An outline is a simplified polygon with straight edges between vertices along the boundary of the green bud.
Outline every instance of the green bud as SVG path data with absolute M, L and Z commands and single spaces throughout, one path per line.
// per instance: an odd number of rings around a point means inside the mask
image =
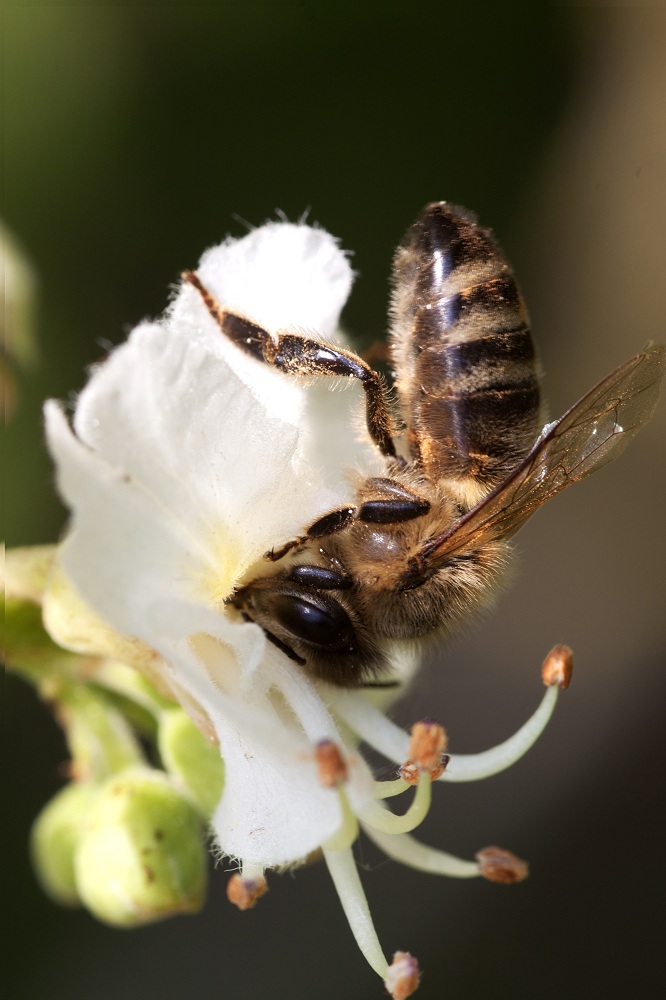
M 4 321 L 5 349 L 8 355 L 22 367 L 33 365 L 38 354 L 38 345 L 36 339 L 35 306 L 37 279 L 31 262 L 24 247 L 4 223 L 0 222 L 0 250 L 3 259 L 4 299 L 3 303 Z
M 33 863 L 37 876 L 45 892 L 57 902 L 63 905 L 75 906 L 81 903 L 76 885 L 74 869 L 74 857 L 80 839 L 83 823 L 98 793 L 98 787 L 89 782 L 75 783 L 65 786 L 43 809 L 33 824 L 31 835 L 31 851 Z
M 87 820 L 75 859 L 76 883 L 83 903 L 100 919 L 112 925 L 127 927 L 153 922 L 176 914 L 196 912 L 203 902 L 206 877 L 206 856 L 198 814 L 185 796 L 175 788 L 170 778 L 162 772 L 143 768 L 133 768 L 108 780 L 102 787 Z
M 2 574 L 5 593 L 8 597 L 17 598 L 30 601 L 35 604 L 40 604 L 52 569 L 56 553 L 56 545 L 23 547 L 7 550 Z
M 3 636 L 3 658 L 5 663 L 30 682 L 40 687 L 43 682 L 54 675 L 75 676 L 81 664 L 81 657 L 63 649 L 55 643 L 43 625 L 41 603 L 48 578 L 52 570 L 56 550 L 55 546 L 36 546 L 8 550 L 5 555 L 5 561 L 0 570 L 5 596 L 5 606 Z
M 56 645 L 43 627 L 41 608 L 30 600 L 6 595 L 4 608 L 3 657 L 5 663 L 26 680 L 34 684 L 41 690 L 42 685 L 54 676 L 73 677 L 81 667 L 82 657 L 62 649 Z
M 85 684 L 60 682 L 52 685 L 51 697 L 57 705 L 58 718 L 65 731 L 67 741 L 73 762 L 73 773 L 80 778 L 89 778 L 99 782 L 132 766 L 142 764 L 145 759 L 139 743 L 131 727 L 121 712 L 117 710 L 103 692 Z
M 210 818 L 221 798 L 224 782 L 224 767 L 218 747 L 208 741 L 182 709 L 174 708 L 161 713 L 158 734 L 158 746 L 163 764 L 168 771 L 181 780 L 195 804 L 206 818 Z

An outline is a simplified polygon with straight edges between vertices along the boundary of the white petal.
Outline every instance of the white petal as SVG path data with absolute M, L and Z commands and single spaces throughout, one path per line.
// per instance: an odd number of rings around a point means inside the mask
M 338 327 L 339 315 L 351 288 L 353 273 L 345 256 L 331 234 L 307 226 L 272 222 L 235 241 L 228 241 L 205 252 L 196 272 L 223 308 L 243 314 L 274 334 L 284 330 L 345 343 Z M 242 352 L 222 335 L 195 288 L 185 283 L 172 304 L 167 317 L 168 326 L 188 340 L 194 335 L 204 338 L 255 393 L 269 414 L 311 431 L 304 435 L 305 462 L 315 462 L 320 471 L 319 482 L 333 492 L 327 506 L 349 503 L 349 490 L 340 473 L 352 466 L 366 469 L 366 475 L 381 474 L 384 466 L 375 448 L 370 444 L 365 426 L 365 398 L 359 383 L 345 378 L 318 380 L 306 389 L 302 381 L 287 377 Z M 345 399 L 330 394 L 330 388 L 345 389 Z
M 325 706 L 307 678 L 297 670 L 291 677 L 281 654 L 269 648 L 249 688 L 244 689 L 244 697 L 225 697 L 222 686 L 235 670 L 227 648 L 201 635 L 190 649 L 171 649 L 170 657 L 178 666 L 179 680 L 205 710 L 216 731 L 225 765 L 225 785 L 222 799 L 213 817 L 212 826 L 218 846 L 222 854 L 242 860 L 243 864 L 279 867 L 301 861 L 337 831 L 343 820 L 340 798 L 335 790 L 320 787 L 314 761 L 314 743 L 322 735 L 335 732 Z M 373 783 L 369 768 L 356 754 L 350 760 L 348 788 L 358 803 L 364 804 L 372 797 Z M 270 684 L 277 678 L 282 696 Z
M 60 562 L 69 577 L 90 605 L 117 631 L 140 639 L 162 652 L 155 640 L 165 630 L 185 637 L 199 630 L 230 639 L 248 656 L 247 635 L 259 630 L 230 625 L 221 615 L 210 610 L 211 601 L 201 600 L 210 583 L 205 574 L 218 572 L 222 596 L 232 585 L 239 558 L 234 556 L 232 534 L 227 549 L 222 544 L 217 552 L 208 551 L 205 533 L 165 508 L 159 496 L 82 445 L 70 431 L 64 416 L 55 403 L 46 404 L 47 433 L 50 447 L 58 465 L 58 485 L 74 512 L 74 529 L 60 549 Z
M 299 430 L 276 415 L 270 418 L 259 400 L 211 345 L 187 338 L 156 324 L 138 326 L 126 344 L 116 350 L 81 393 L 73 425 L 79 438 L 124 474 L 132 477 L 140 490 L 152 493 L 158 516 L 177 519 L 189 535 L 205 535 L 207 550 L 211 548 L 211 531 L 221 530 L 220 546 L 227 547 L 232 532 L 247 564 L 260 556 L 279 536 L 300 531 L 315 499 L 306 487 L 301 495 L 294 489 L 292 463 L 298 460 Z M 244 527 L 239 538 L 237 531 L 240 521 Z M 210 553 L 201 554 L 208 563 Z
M 301 861 L 337 830 L 342 820 L 340 799 L 334 790 L 319 787 L 315 770 L 312 748 L 306 740 L 297 741 L 294 734 L 293 747 L 287 752 L 284 743 L 285 730 L 277 712 L 266 698 L 261 706 L 257 703 L 252 728 L 245 724 L 240 728 L 226 721 L 224 710 L 219 702 L 215 721 L 225 766 L 225 791 L 212 820 L 217 841 L 224 854 L 242 859 L 243 863 L 260 863 L 267 867 L 278 867 Z
M 273 333 L 280 329 L 301 330 L 327 337 L 333 336 L 338 326 L 340 313 L 349 295 L 353 276 L 352 270 L 336 239 L 323 230 L 304 225 L 274 222 L 254 230 L 242 239 L 226 242 L 207 251 L 203 256 L 197 270 L 202 280 L 225 307 L 249 317 Z

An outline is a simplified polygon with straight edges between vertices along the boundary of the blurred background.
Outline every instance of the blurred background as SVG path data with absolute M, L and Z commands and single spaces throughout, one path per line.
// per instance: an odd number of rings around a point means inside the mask
M 666 250 L 666 20 L 658 9 L 535 7 L 532 12 L 447 4 L 338 3 L 319 5 L 17 5 L 5 11 L 5 221 L 35 270 L 38 356 L 15 371 L 13 419 L 6 435 L 6 538 L 11 545 L 53 542 L 65 524 L 42 441 L 40 406 L 44 397 L 68 398 L 84 384 L 84 370 L 143 317 L 158 315 L 181 268 L 194 266 L 204 248 L 282 211 L 294 220 L 305 210 L 350 248 L 359 278 L 343 319 L 361 347 L 383 335 L 392 249 L 426 201 L 442 198 L 467 206 L 496 231 L 520 277 L 542 358 L 551 417 L 556 417 L 617 364 L 664 333 Z M 432 662 L 396 714 L 405 723 L 429 713 L 447 725 L 454 753 L 480 751 L 508 737 L 542 697 L 538 666 L 553 642 L 565 641 L 575 649 L 576 675 L 542 741 L 513 770 L 479 785 L 440 787 L 421 838 L 463 856 L 496 842 L 531 860 L 532 878 L 516 887 L 442 880 L 403 869 L 361 844 L 363 879 L 385 951 L 411 949 L 425 969 L 420 998 L 590 998 L 657 995 L 664 970 L 663 762 L 666 748 L 664 456 L 665 400 L 654 419 L 619 462 L 552 502 L 519 535 L 519 573 L 491 616 Z M 63 742 L 48 710 L 20 680 L 6 683 L 7 778 L 4 856 L 12 889 L 8 995 L 15 1000 L 174 1000 L 183 996 L 370 1000 L 383 992 L 358 953 L 322 864 L 271 880 L 271 892 L 253 912 L 240 914 L 225 901 L 225 872 L 214 871 L 204 913 L 133 932 L 107 929 L 83 912 L 60 910 L 41 895 L 29 868 L 26 844 L 32 818 L 62 783 Z

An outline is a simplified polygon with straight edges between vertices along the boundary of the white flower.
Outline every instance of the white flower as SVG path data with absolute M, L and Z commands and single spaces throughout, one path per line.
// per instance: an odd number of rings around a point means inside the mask
M 241 906 L 251 905 L 265 888 L 264 870 L 297 864 L 322 847 L 353 930 L 369 962 L 399 996 L 416 987 L 414 964 L 402 954 L 390 971 L 375 934 L 350 849 L 360 823 L 387 854 L 425 870 L 464 877 L 490 873 L 484 863 L 462 861 L 417 843 L 409 835 L 428 809 L 432 764 L 419 759 L 410 738 L 381 712 L 371 692 L 338 690 L 314 679 L 267 640 L 262 629 L 226 609 L 225 599 L 248 573 L 261 573 L 263 552 L 297 535 L 321 514 L 351 501 L 350 473 L 381 474 L 382 462 L 363 431 L 363 404 L 356 386 L 344 398 L 282 375 L 243 354 L 223 336 L 194 287 L 184 284 L 162 321 L 141 323 L 95 372 L 78 400 L 71 429 L 58 403 L 46 405 L 47 433 L 61 492 L 72 511 L 71 531 L 60 549 L 60 566 L 88 604 L 112 629 L 154 651 L 152 669 L 219 746 L 225 765 L 225 788 L 212 822 L 219 851 L 237 861 L 241 870 L 230 893 Z M 274 222 L 205 253 L 196 272 L 220 302 L 274 332 L 279 328 L 336 338 L 339 314 L 351 287 L 352 271 L 334 239 L 320 229 Z M 557 688 L 550 688 L 537 714 L 507 744 L 476 757 L 452 757 L 441 780 L 474 780 L 507 767 L 535 741 L 554 707 Z M 377 784 L 356 746 L 362 739 L 397 764 L 417 760 L 393 782 Z M 378 800 L 407 789 L 414 774 L 418 788 L 405 816 L 392 815 Z M 404 685 L 414 671 L 414 660 L 396 653 L 392 673 Z

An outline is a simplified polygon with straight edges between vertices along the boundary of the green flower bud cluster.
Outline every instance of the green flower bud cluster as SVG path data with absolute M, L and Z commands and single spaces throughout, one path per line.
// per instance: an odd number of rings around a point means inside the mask
M 43 888 L 57 902 L 69 906 L 83 905 L 102 921 L 116 926 L 129 927 L 149 923 L 177 914 L 197 912 L 203 903 L 206 886 L 207 854 L 204 835 L 206 818 L 177 776 L 147 765 L 133 765 L 98 783 L 89 780 L 69 783 L 46 805 L 34 823 L 31 840 L 33 864 Z
M 223 793 L 224 771 L 218 748 L 209 742 L 180 707 L 160 694 L 140 672 L 110 656 L 108 628 L 100 628 L 100 654 L 94 654 L 96 625 L 91 616 L 82 621 L 76 594 L 69 605 L 57 608 L 59 615 L 67 614 L 78 635 L 85 635 L 86 649 L 66 647 L 55 641 L 43 625 L 52 551 L 34 549 L 8 553 L 6 576 L 5 661 L 50 703 L 64 731 L 71 757 L 71 781 L 46 805 L 34 823 L 31 838 L 33 864 L 43 888 L 60 905 L 83 905 L 102 921 L 120 927 L 138 926 L 178 914 L 197 912 L 205 896 L 207 867 L 207 824 Z M 59 581 L 58 598 L 67 591 Z M 150 763 L 159 756 L 161 768 Z
M 203 902 L 206 878 L 206 852 L 202 842 L 200 816 L 167 773 L 146 767 L 134 767 L 126 770 L 97 786 L 90 782 L 69 784 L 47 805 L 33 826 L 32 848 L 35 867 L 46 891 L 59 902 L 71 905 L 81 903 L 100 919 L 116 926 L 132 927 L 179 913 L 197 912 Z

